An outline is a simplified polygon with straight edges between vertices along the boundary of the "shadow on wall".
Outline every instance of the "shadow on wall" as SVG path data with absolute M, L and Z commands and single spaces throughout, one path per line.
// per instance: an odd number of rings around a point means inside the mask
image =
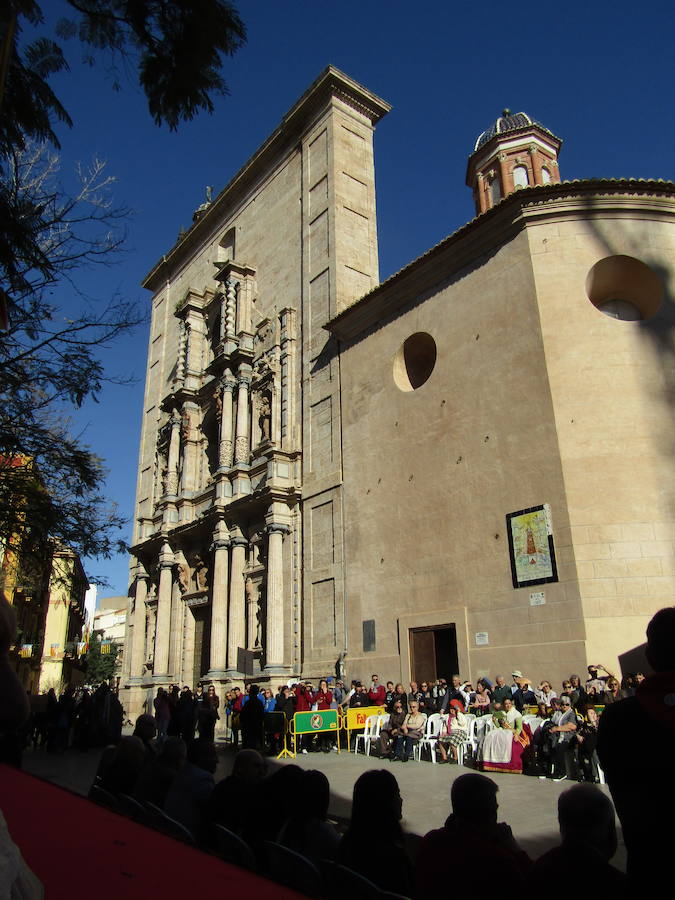
M 647 660 L 646 653 L 646 643 L 642 644 L 629 650 L 619 656 L 620 669 L 623 674 L 640 672 L 646 675 L 653 672 Z
M 588 224 L 593 233 L 606 250 L 608 256 L 619 255 L 630 255 L 647 265 L 659 278 L 663 286 L 663 299 L 659 310 L 651 317 L 639 322 L 616 323 L 621 327 L 637 328 L 651 346 L 658 376 L 651 379 L 653 399 L 663 404 L 662 424 L 670 423 L 668 431 L 662 433 L 661 443 L 656 448 L 659 453 L 675 459 L 675 357 L 675 287 L 672 269 L 667 263 L 667 251 L 651 246 L 649 223 L 643 223 L 638 219 L 600 219 L 595 217 L 596 209 L 602 217 L 601 202 L 588 197 L 584 204 L 588 213 Z M 675 518 L 675 504 L 671 500 L 670 516 Z M 630 665 L 627 670 L 636 671 L 636 667 Z

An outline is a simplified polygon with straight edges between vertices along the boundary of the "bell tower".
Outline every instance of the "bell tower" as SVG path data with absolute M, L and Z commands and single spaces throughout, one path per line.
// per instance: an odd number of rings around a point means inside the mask
M 500 117 L 477 138 L 474 149 L 468 160 L 466 183 L 473 191 L 477 215 L 481 214 L 517 189 L 551 183 L 559 183 L 558 154 L 563 142 L 542 125 L 534 121 L 524 112 L 512 113 L 506 108 Z

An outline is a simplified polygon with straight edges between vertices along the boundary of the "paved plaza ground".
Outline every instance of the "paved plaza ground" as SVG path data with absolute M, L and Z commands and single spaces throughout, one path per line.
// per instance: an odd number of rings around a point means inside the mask
M 331 787 L 330 815 L 343 821 L 349 818 L 353 785 L 361 773 L 372 768 L 387 768 L 396 775 L 403 799 L 403 826 L 411 836 L 411 844 L 415 843 L 414 835 L 421 836 L 430 830 L 441 826 L 450 811 L 449 793 L 453 780 L 470 769 L 453 765 L 434 765 L 428 762 L 393 763 L 342 751 L 342 753 L 298 755 L 296 759 L 279 762 L 271 758 L 268 763 L 270 769 L 279 764 L 295 763 L 305 769 L 321 769 L 329 779 Z M 556 817 L 557 797 L 571 782 L 554 783 L 524 776 L 491 773 L 499 788 L 499 818 L 510 825 L 517 840 L 533 859 L 558 843 L 558 831 Z M 92 782 L 100 756 L 101 750 L 83 752 L 71 749 L 60 755 L 38 750 L 25 752 L 23 766 L 26 771 L 82 794 L 86 794 Z M 235 753 L 227 750 L 219 752 L 219 766 L 215 776 L 217 782 L 230 772 Z M 620 846 L 612 864 L 625 871 L 625 850 L 620 836 Z M 472 850 L 467 847 L 468 859 Z

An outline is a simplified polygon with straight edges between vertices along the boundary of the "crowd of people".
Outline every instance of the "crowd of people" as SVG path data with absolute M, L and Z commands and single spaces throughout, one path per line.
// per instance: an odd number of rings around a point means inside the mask
M 409 896 L 426 897 L 431 890 L 474 890 L 476 873 L 485 888 L 507 895 L 522 893 L 525 884 L 540 885 L 550 897 L 562 896 L 578 885 L 587 893 L 602 887 L 621 895 L 626 881 L 608 865 L 617 843 L 613 810 L 606 794 L 594 785 L 578 785 L 560 795 L 558 809 L 561 845 L 533 863 L 516 843 L 507 824 L 497 822 L 497 784 L 479 772 L 463 774 L 452 782 L 452 812 L 442 828 L 429 832 L 413 860 L 401 829 L 402 798 L 392 770 L 366 770 L 355 783 L 351 819 L 342 834 L 326 817 L 330 787 L 324 774 L 291 764 L 266 774 L 266 761 L 256 749 L 244 749 L 235 756 L 232 774 L 215 785 L 214 778 L 218 760 L 214 741 L 206 737 L 190 738 L 166 734 L 157 742 L 158 725 L 164 705 L 161 701 L 153 714 L 139 716 L 133 736 L 124 737 L 103 752 L 95 786 L 114 800 L 123 796 L 157 806 L 208 848 L 213 839 L 213 824 L 220 824 L 248 842 L 262 865 L 264 840 L 277 841 L 313 860 L 334 859 L 368 877 L 383 889 Z M 613 685 L 614 675 L 591 665 L 585 685 L 573 675 L 556 698 L 550 682 L 542 682 L 535 691 L 523 673 L 513 672 L 513 682 L 482 679 L 475 691 L 458 677 L 430 686 L 437 710 L 453 718 L 481 713 L 496 720 L 488 735 L 499 734 L 498 722 L 512 742 L 534 696 L 538 711 L 560 716 L 550 731 L 587 740 L 579 721 L 593 725 L 594 700 L 601 695 L 604 707 L 597 729 L 597 753 L 623 829 L 631 896 L 638 890 L 660 893 L 667 882 L 675 788 L 666 768 L 675 747 L 675 606 L 658 611 L 647 627 L 646 655 L 652 674 Z M 15 629 L 11 606 L 0 596 L 0 736 L 5 741 L 25 727 L 30 715 L 29 701 L 9 662 L 8 651 Z M 320 703 L 307 683 L 283 687 L 274 698 L 252 685 L 238 710 L 243 743 L 256 739 L 267 699 L 297 709 L 296 696 Z M 427 716 L 427 692 L 385 685 L 384 704 L 405 717 Z M 379 704 L 383 691 L 375 677 L 368 689 L 357 683 L 343 692 L 341 705 Z M 107 727 L 118 713 L 105 688 L 84 702 Z M 17 860 L 17 879 L 26 876 L 26 869 L 6 830 L 0 829 L 0 850 Z M 57 729 L 73 708 L 69 695 L 50 706 L 60 713 L 47 719 Z M 501 750 L 497 740 L 492 748 L 484 742 L 481 760 L 487 769 Z M 319 687 L 325 703 L 337 703 L 327 678 Z M 644 736 L 651 758 L 636 751 L 635 735 Z M 190 721 L 197 727 L 201 716 L 192 696 Z M 400 734 L 393 743 L 394 754 L 406 752 L 406 739 L 401 750 Z M 36 731 L 49 743 L 50 727 Z M 207 702 L 219 712 L 215 698 Z
M 424 736 L 428 717 L 436 713 L 443 717 L 434 742 L 441 762 L 458 761 L 459 749 L 469 738 L 469 717 L 490 717 L 491 729 L 480 729 L 480 744 L 474 763 L 485 771 L 523 773 L 560 780 L 570 777 L 593 782 L 601 780 L 596 751 L 598 719 L 604 707 L 633 695 L 645 677 L 640 673 L 625 676 L 621 682 L 602 665 L 589 666 L 585 682 L 577 674 L 564 681 L 558 694 L 548 679 L 535 685 L 519 670 L 513 671 L 510 685 L 501 674 L 493 681 L 483 676 L 474 686 L 456 675 L 431 682 L 411 682 L 407 691 L 402 683 L 381 683 L 376 673 L 367 685 L 355 679 L 348 689 L 341 679 L 322 678 L 316 687 L 309 680 L 279 685 L 276 692 L 253 685 L 245 692 L 237 685 L 225 693 L 222 705 L 214 687 L 199 684 L 194 693 L 186 686 L 172 685 L 168 691 L 159 687 L 153 706 L 160 743 L 167 736 L 180 736 L 188 743 L 198 734 L 200 738 L 213 741 L 216 723 L 224 714 L 225 734 L 234 749 L 249 748 L 276 755 L 283 747 L 287 724 L 297 712 L 380 707 L 388 714 L 373 749 L 381 758 L 407 762 Z M 297 749 L 303 754 L 336 750 L 335 732 L 298 735 Z M 351 731 L 352 747 L 359 730 Z
M 551 876 L 547 895 L 557 897 L 562 886 L 555 877 L 566 858 L 573 859 L 575 875 L 586 888 L 609 887 L 622 897 L 626 877 L 609 863 L 618 846 L 612 802 L 597 787 L 579 784 L 559 796 L 560 846 L 535 861 L 518 845 L 508 824 L 498 822 L 497 784 L 485 775 L 469 772 L 454 780 L 451 791 L 452 812 L 442 827 L 431 831 L 418 844 L 406 838 L 402 828 L 403 802 L 397 779 L 390 770 L 370 769 L 355 781 L 350 820 L 339 823 L 329 819 L 330 782 L 323 772 L 287 763 L 268 774 L 266 761 L 258 751 L 244 748 L 235 756 L 232 774 L 215 783 L 217 760 L 214 743 L 197 737 L 188 746 L 181 737 L 167 736 L 158 751 L 153 753 L 154 718 L 143 714 L 137 721 L 134 736 L 124 738 L 109 757 L 103 756 L 93 791 L 120 800 L 130 797 L 140 804 L 152 803 L 184 827 L 205 850 L 218 851 L 218 825 L 237 835 L 250 850 L 260 872 L 269 875 L 269 840 L 296 852 L 322 870 L 326 861 L 336 862 L 368 879 L 380 889 L 406 897 L 426 898 L 449 887 L 461 892 L 475 889 L 475 870 L 466 864 L 468 848 L 479 848 L 480 877 L 506 886 L 506 897 L 530 874 Z

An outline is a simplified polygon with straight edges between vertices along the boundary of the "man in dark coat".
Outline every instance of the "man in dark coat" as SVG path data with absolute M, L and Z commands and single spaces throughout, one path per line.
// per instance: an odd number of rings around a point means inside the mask
M 247 749 L 254 749 L 260 751 L 262 746 L 264 710 L 264 706 L 258 696 L 259 692 L 259 685 L 251 685 L 248 692 L 248 699 L 242 706 L 240 716 L 242 735 L 242 748 Z
M 656 613 L 647 627 L 647 658 L 654 671 L 638 687 L 636 695 L 611 704 L 602 713 L 598 730 L 597 753 L 621 823 L 627 852 L 627 873 L 633 890 L 644 896 L 662 896 L 665 885 L 671 882 L 673 831 L 673 818 L 675 811 L 675 782 L 668 768 L 675 755 L 675 607 L 669 607 Z
M 452 813 L 446 821 L 444 827 L 430 832 L 423 839 L 417 861 L 417 888 L 415 896 L 420 899 L 444 895 L 450 891 L 453 897 L 469 896 L 475 893 L 477 868 L 480 872 L 481 883 L 492 885 L 506 897 L 519 896 L 531 865 L 530 859 L 517 843 L 507 823 L 498 823 L 497 785 L 492 779 L 477 773 L 469 773 L 456 778 L 451 789 Z M 477 866 L 467 866 L 467 848 L 480 848 Z

